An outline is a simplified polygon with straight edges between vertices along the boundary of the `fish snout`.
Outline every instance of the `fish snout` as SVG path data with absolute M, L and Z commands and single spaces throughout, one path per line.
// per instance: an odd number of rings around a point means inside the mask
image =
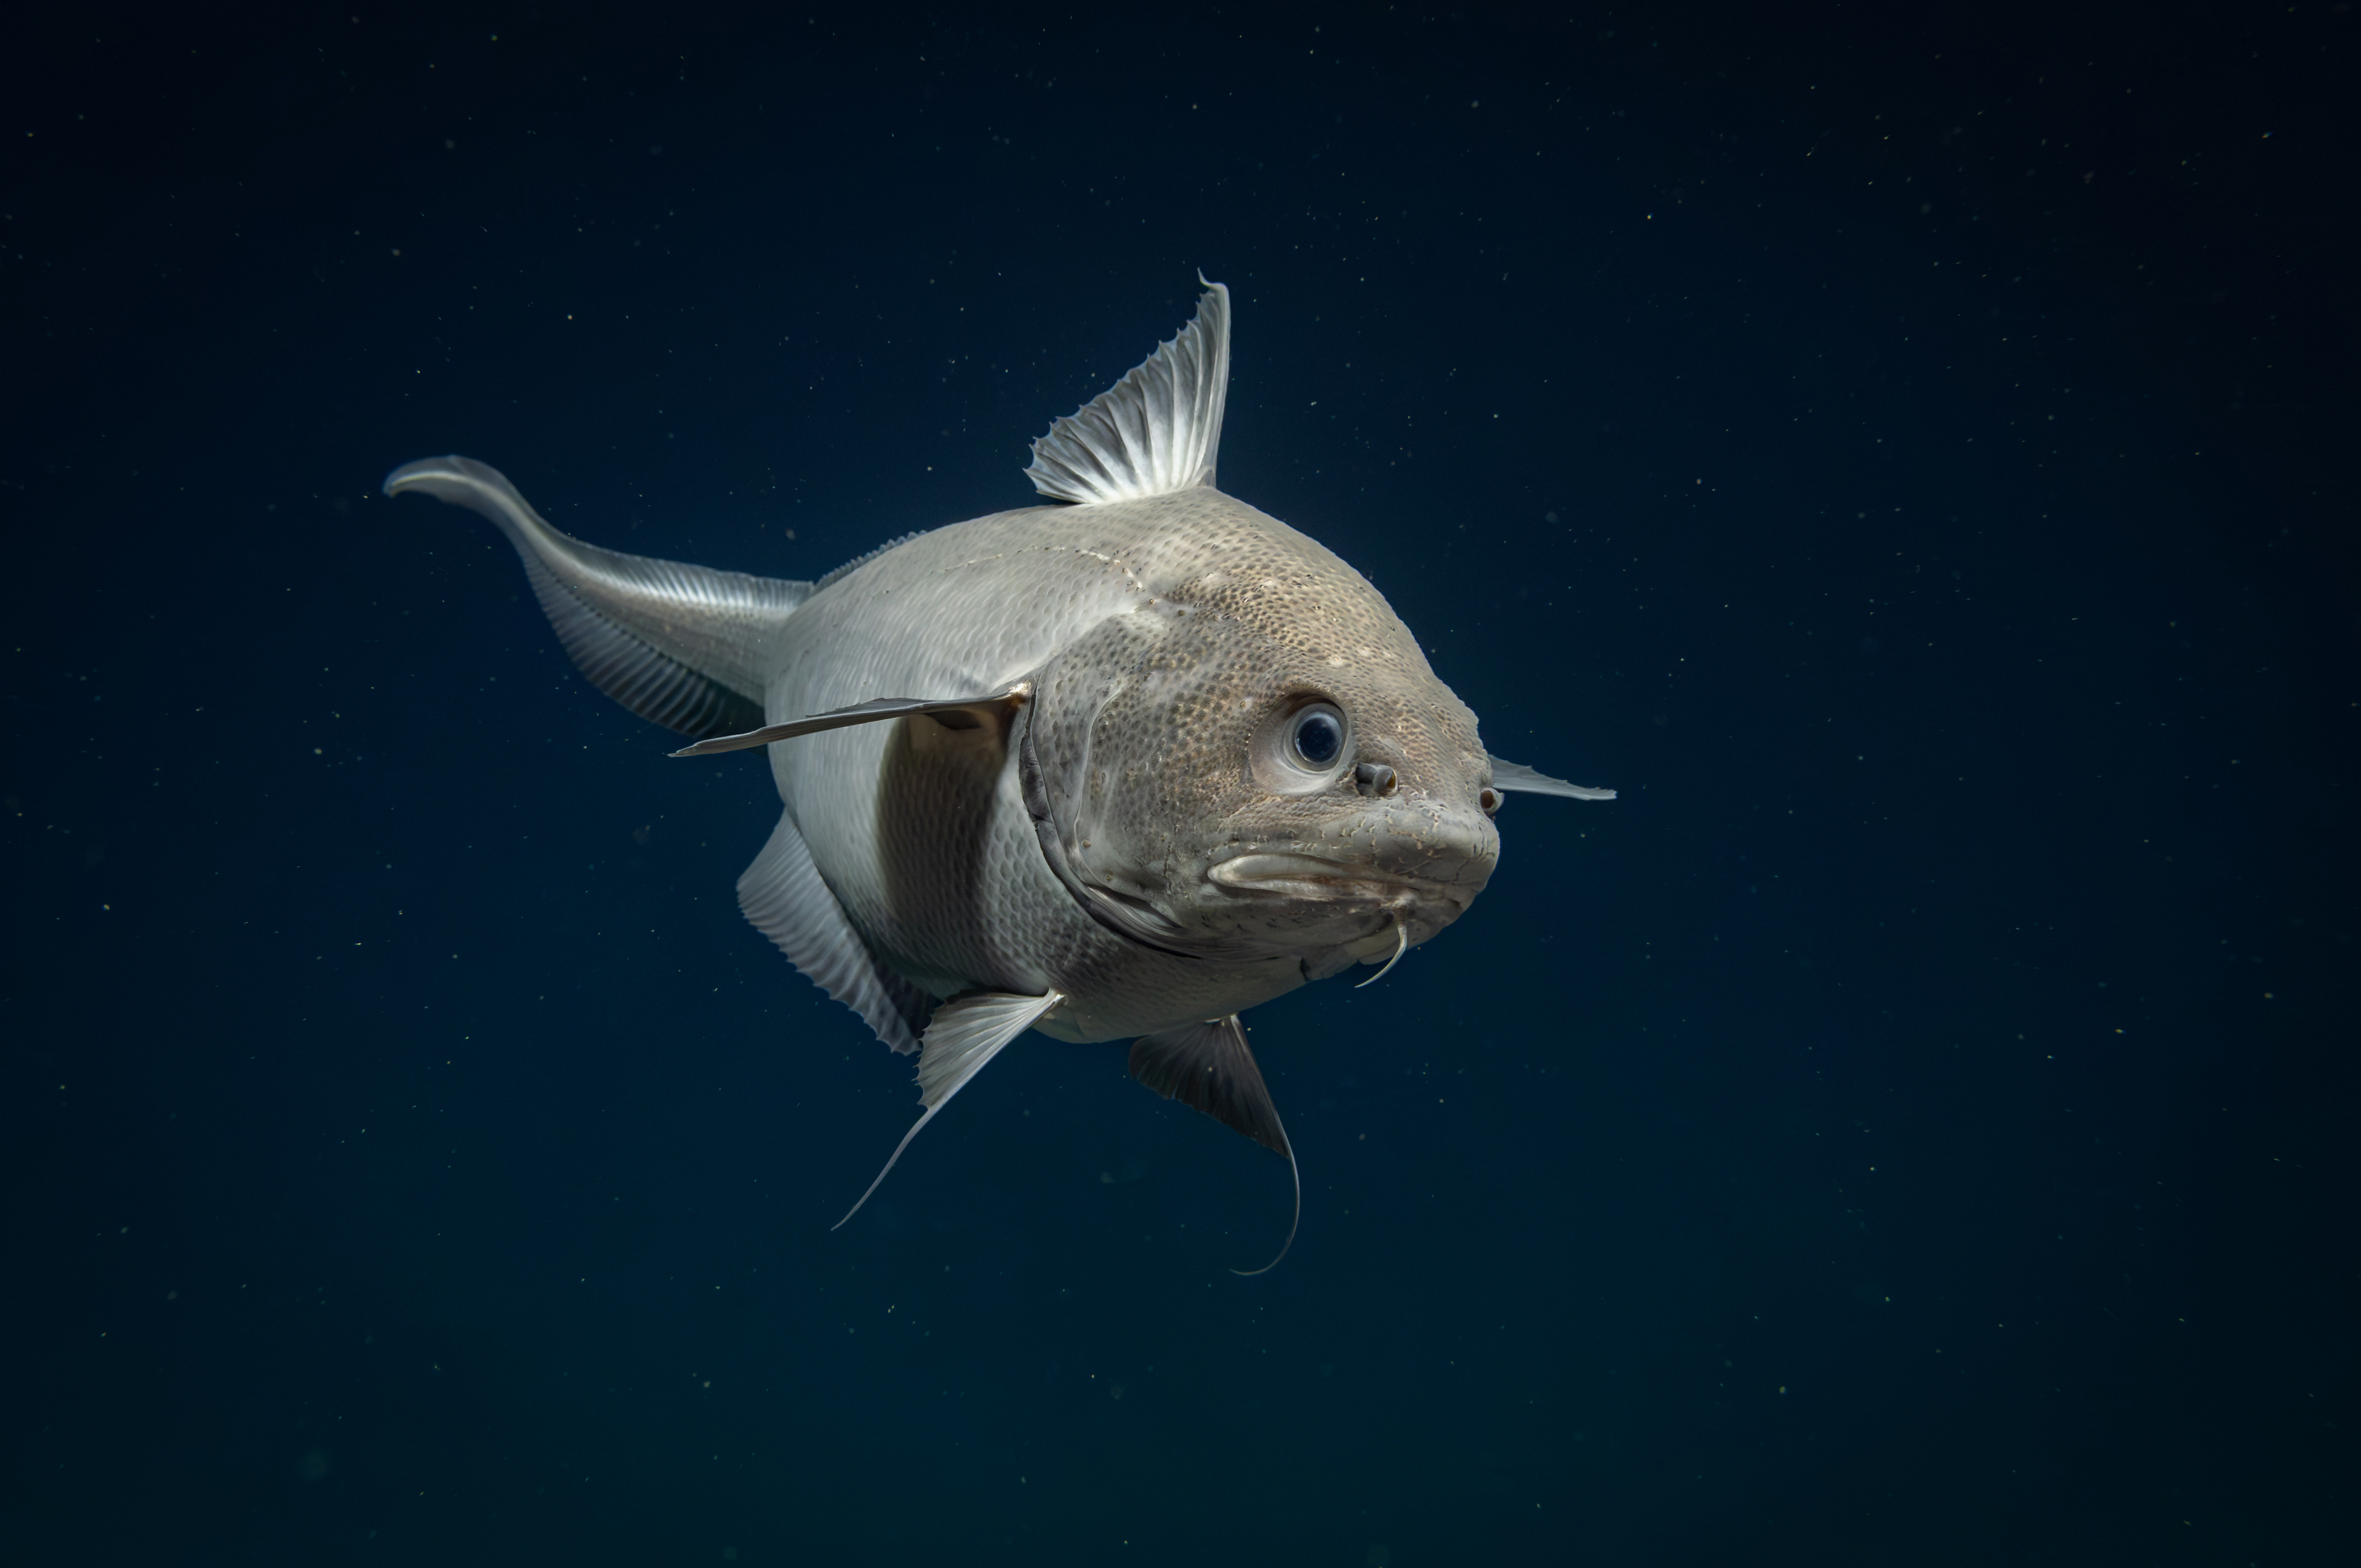
M 1431 899 L 1455 904 L 1461 911 L 1483 890 L 1499 861 L 1499 839 L 1494 822 L 1478 810 L 1398 794 L 1375 801 L 1376 809 L 1349 814 L 1333 826 L 1339 851 L 1350 859 L 1362 860 L 1376 872 L 1422 890 Z
M 1499 837 L 1490 820 L 1475 809 L 1460 809 L 1395 792 L 1328 820 L 1316 831 L 1284 841 L 1235 846 L 1207 866 L 1206 880 L 1229 894 L 1329 906 L 1341 916 L 1349 912 L 1414 922 L 1429 935 L 1457 917 L 1483 889 L 1499 860 Z

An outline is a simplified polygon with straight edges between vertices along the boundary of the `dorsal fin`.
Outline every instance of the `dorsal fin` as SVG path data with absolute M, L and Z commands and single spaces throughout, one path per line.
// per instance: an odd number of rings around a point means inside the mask
M 857 556 L 816 580 L 810 587 L 815 593 L 832 586 L 864 565 L 905 543 L 921 537 L 921 532 L 914 531 L 897 536 Z
M 1213 483 L 1229 369 L 1229 292 L 1224 284 L 1208 282 L 1199 274 L 1205 290 L 1192 322 L 1112 387 L 1074 414 L 1060 419 L 1033 446 L 1034 459 L 1027 471 L 1038 491 L 1054 499 L 1087 504 L 1148 498 Z

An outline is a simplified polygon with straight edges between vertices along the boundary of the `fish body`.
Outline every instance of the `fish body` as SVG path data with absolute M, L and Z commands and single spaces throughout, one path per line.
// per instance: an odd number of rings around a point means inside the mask
M 1378 870 L 1377 840 L 1426 831 L 1439 891 L 1411 906 L 1413 945 L 1457 916 L 1490 875 L 1499 840 L 1476 798 L 1485 781 L 1474 718 L 1435 680 L 1413 641 L 1367 582 L 1315 542 L 1217 490 L 1200 487 L 1176 495 L 1090 506 L 1027 509 L 947 527 L 886 553 L 817 595 L 782 627 L 767 666 L 770 722 L 906 692 L 993 692 L 1030 681 L 1036 691 L 1015 756 L 993 725 L 950 730 L 923 717 L 832 731 L 768 749 L 783 802 L 823 876 L 880 959 L 937 997 L 975 989 L 1066 995 L 1066 1004 L 1038 1027 L 1073 1041 L 1126 1038 L 1241 1010 L 1393 946 L 1394 896 L 1319 905 L 1320 922 L 1276 892 L 1228 887 L 1210 877 L 1213 864 L 1294 850 L 1302 833 L 1369 847 L 1356 863 L 1388 886 L 1411 887 Z M 1367 800 L 1348 789 L 1268 820 L 1251 809 L 1243 732 L 1268 701 L 1309 693 L 1355 700 L 1356 754 L 1408 769 L 1412 748 L 1448 766 L 1453 790 Z M 1025 798 L 1028 777 L 1057 795 L 1068 860 L 1137 905 L 1144 928 L 1127 935 L 1095 919 L 1053 870 Z M 1150 841 L 1131 863 L 1101 871 L 1093 834 L 1142 828 Z M 1428 701 L 1385 700 L 1398 684 Z M 1146 824 L 1108 820 L 1110 805 Z
M 773 836 L 739 883 L 741 907 L 806 974 L 855 1010 L 897 1051 L 920 1050 L 921 1127 L 984 1063 L 1028 1027 L 1073 1042 L 1131 1039 L 1133 1073 L 1293 1158 L 1236 1014 L 1299 986 L 1422 944 L 1466 912 L 1499 864 L 1494 813 L 1506 788 L 1606 798 L 1488 756 L 1473 715 L 1435 674 L 1409 630 L 1367 580 L 1317 543 L 1213 485 L 1228 368 L 1228 293 L 1209 284 L 1195 321 L 1141 367 L 1036 444 L 1035 486 L 1060 503 L 995 513 L 906 539 L 811 585 L 760 578 L 599 551 L 552 530 L 496 470 L 463 458 L 427 459 L 395 471 L 388 492 L 419 489 L 485 513 L 511 537 L 564 644 L 590 678 L 642 715 L 698 739 L 687 754 L 765 747 L 784 808 Z

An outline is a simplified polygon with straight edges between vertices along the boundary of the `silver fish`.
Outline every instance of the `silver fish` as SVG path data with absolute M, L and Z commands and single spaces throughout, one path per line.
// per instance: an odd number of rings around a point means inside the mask
M 813 583 L 766 578 L 613 553 L 559 533 L 492 467 L 457 455 L 411 462 L 388 477 L 386 493 L 421 492 L 483 513 L 509 537 L 563 646 L 591 682 L 639 715 L 698 740 L 681 757 L 765 746 L 784 808 L 772 838 L 737 884 L 741 910 L 807 976 L 858 1013 L 895 1052 L 917 1053 L 922 1113 L 852 1212 L 858 1211 L 919 1130 L 993 1058 L 1028 1028 L 1073 1043 L 1128 1039 L 1134 1076 L 1289 1157 L 1301 1207 L 1294 1154 L 1238 1018 L 1245 1009 L 1357 964 L 1391 963 L 1462 916 L 1493 873 L 1500 849 L 1493 819 L 1505 790 L 1612 799 L 1488 754 L 1474 715 L 1432 671 L 1415 639 L 1367 579 L 1314 541 L 1214 488 L 1229 364 L 1229 291 L 1207 283 L 1192 323 L 1114 386 L 1035 443 L 1028 476 L 1051 504 L 996 513 L 895 542 Z

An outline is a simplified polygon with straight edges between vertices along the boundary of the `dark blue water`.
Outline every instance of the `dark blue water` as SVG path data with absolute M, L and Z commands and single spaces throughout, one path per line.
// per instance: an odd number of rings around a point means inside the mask
M 2332 1561 L 2355 1502 L 2355 574 L 2350 11 L 2303 6 L 1937 19 L 1364 13 L 693 19 L 667 10 L 54 16 L 5 49 L 5 1555 L 29 1563 L 2248 1563 Z M 1612 805 L 1513 798 L 1501 871 L 1470 916 L 1366 992 L 1329 981 L 1257 1011 L 1255 1041 L 1306 1171 L 1303 1234 L 1278 1272 L 1243 1280 L 1285 1230 L 1287 1173 L 1269 1154 L 1129 1081 L 1119 1047 L 1022 1042 L 939 1117 L 862 1216 L 829 1233 L 914 1114 L 908 1071 L 741 921 L 730 890 L 778 810 L 759 760 L 690 762 L 571 672 L 504 544 L 474 516 L 376 491 L 395 464 L 455 450 L 501 466 L 558 526 L 632 552 L 807 578 L 899 533 L 1028 502 L 1026 445 L 1187 319 L 1199 268 L 1236 292 L 1224 487 L 1335 548 L 1386 592 L 1503 755 L 1622 793 Z

